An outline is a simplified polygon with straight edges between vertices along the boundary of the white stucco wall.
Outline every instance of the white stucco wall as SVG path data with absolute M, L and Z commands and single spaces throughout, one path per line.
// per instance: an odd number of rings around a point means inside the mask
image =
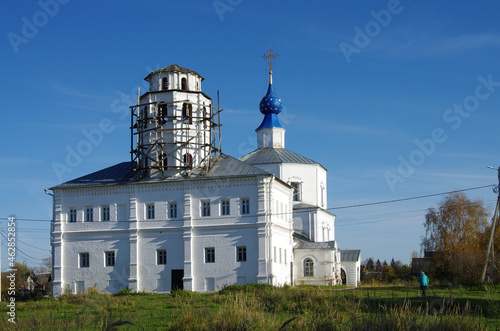
M 82 189 L 55 190 L 57 198 L 56 221 L 54 234 L 54 251 L 55 265 L 61 273 L 54 272 L 53 293 L 58 296 L 67 285 L 74 292 L 83 285 L 84 291 L 93 285 L 101 290 L 115 293 L 126 287 L 139 291 L 158 292 L 170 291 L 172 270 L 184 270 L 184 285 L 185 289 L 203 292 L 217 290 L 226 285 L 239 283 L 264 282 L 279 285 L 290 283 L 293 248 L 292 241 L 291 187 L 269 176 L 233 179 L 178 181 Z M 104 222 L 94 214 L 94 222 L 84 222 L 84 208 L 95 205 L 98 210 L 103 203 L 116 207 L 109 222 Z M 104 256 L 106 251 L 114 251 L 116 260 L 115 267 L 105 267 Z M 215 263 L 205 263 L 205 250 L 208 246 L 215 248 Z M 89 253 L 90 265 L 82 269 L 78 264 L 79 253 Z M 157 249 L 166 249 L 167 265 L 157 265 Z M 247 261 L 236 261 L 237 246 L 246 246 Z M 69 207 L 74 208 L 82 215 L 75 223 L 69 223 Z M 177 203 L 177 218 L 171 219 L 168 213 L 168 205 L 173 202 Z M 221 215 L 221 201 L 230 201 L 230 215 Z M 249 199 L 250 212 L 243 215 L 241 209 L 241 198 Z M 201 215 L 202 201 L 210 201 L 210 216 Z M 147 219 L 147 205 L 154 205 L 155 218 Z M 274 247 L 283 255 L 274 259 Z
M 325 285 L 327 286 L 336 285 L 337 280 L 336 273 L 336 265 L 338 262 L 336 261 L 335 250 L 329 249 L 315 250 L 303 249 L 297 250 L 294 251 L 294 261 L 295 265 L 294 272 L 294 285 L 300 285 L 304 284 L 313 285 Z M 314 274 L 313 276 L 304 276 L 304 261 L 308 258 L 312 259 Z

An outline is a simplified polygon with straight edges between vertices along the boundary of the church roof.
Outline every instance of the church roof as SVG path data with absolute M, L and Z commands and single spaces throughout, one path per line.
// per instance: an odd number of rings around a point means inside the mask
M 254 151 L 240 158 L 240 160 L 253 165 L 262 164 L 290 163 L 309 164 L 319 164 L 319 163 L 300 155 L 288 150 L 284 148 L 278 148 L 266 147 Z
M 259 175 L 269 175 L 269 173 L 258 168 L 250 164 L 237 159 L 230 156 L 225 155 L 220 158 L 215 164 L 209 172 L 206 177 L 229 177 L 236 176 Z
M 196 72 L 178 65 L 177 64 L 173 64 L 171 65 L 154 71 L 147 75 L 144 79 L 144 80 L 149 81 L 150 77 L 155 74 L 160 73 L 168 73 L 173 72 L 188 73 L 198 75 L 203 81 L 204 79 L 201 75 Z
M 360 259 L 361 251 L 359 250 L 341 250 L 341 262 L 356 262 Z
M 200 167 L 192 170 L 189 177 L 174 176 L 161 179 L 152 178 L 143 178 L 139 180 L 135 180 L 136 175 L 132 170 L 132 166 L 131 162 L 123 162 L 115 165 L 92 173 L 55 186 L 54 188 L 71 188 L 93 186 L 119 185 L 135 183 L 162 182 L 184 180 L 190 180 L 206 178 L 216 178 L 239 177 L 266 175 L 270 175 L 269 173 L 251 165 L 229 156 L 225 155 L 218 157 L 213 157 L 211 169 L 207 173 L 205 168 Z
M 294 250 L 301 249 L 316 249 L 314 250 L 322 249 L 326 249 L 330 250 L 335 247 L 335 241 L 321 242 L 302 241 L 294 247 Z
M 79 187 L 91 186 L 114 185 L 123 184 L 127 182 L 126 178 L 131 174 L 131 162 L 123 162 L 118 164 L 117 164 L 101 170 L 92 173 L 69 181 L 53 187 L 56 188 Z

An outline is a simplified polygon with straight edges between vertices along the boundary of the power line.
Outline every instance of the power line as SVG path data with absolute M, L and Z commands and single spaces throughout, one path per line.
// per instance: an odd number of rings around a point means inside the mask
M 25 253 L 16 246 L 15 249 L 15 250 L 28 257 L 29 258 L 33 259 L 34 261 L 38 261 L 41 259 L 36 258 Z M 2 233 L 1 232 L 1 236 L 7 241 L 8 241 L 8 239 L 6 235 Z
M 483 186 L 477 187 L 467 189 L 457 190 L 441 193 L 432 194 L 412 197 L 405 198 L 392 200 L 383 201 L 368 203 L 353 205 L 343 206 L 337 207 L 327 208 L 327 210 L 334 210 L 350 208 L 361 207 L 375 205 L 391 203 L 412 200 L 426 198 L 430 197 L 443 195 L 450 194 L 458 192 L 462 192 L 479 189 L 490 187 L 494 187 L 497 185 L 487 185 Z

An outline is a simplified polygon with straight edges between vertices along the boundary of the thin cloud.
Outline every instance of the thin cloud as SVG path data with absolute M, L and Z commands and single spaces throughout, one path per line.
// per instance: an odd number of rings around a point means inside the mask
M 420 36 L 403 44 L 394 45 L 394 47 L 390 47 L 384 46 L 383 49 L 392 49 L 394 54 L 401 57 L 414 58 L 440 57 L 470 51 L 481 49 L 488 49 L 500 47 L 500 33 L 484 33 L 482 34 L 468 34 L 438 38 L 434 38 L 432 35 Z

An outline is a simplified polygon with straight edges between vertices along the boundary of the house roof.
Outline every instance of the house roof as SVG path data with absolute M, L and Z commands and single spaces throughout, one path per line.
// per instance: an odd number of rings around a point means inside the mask
M 290 163 L 307 164 L 319 164 L 319 163 L 310 159 L 288 150 L 284 148 L 278 148 L 266 147 L 254 151 L 240 158 L 240 160 L 248 163 L 253 165 L 262 164 Z
M 212 178 L 242 177 L 264 175 L 270 175 L 269 173 L 251 165 L 229 156 L 225 155 L 223 156 L 213 156 L 211 160 L 212 162 L 211 168 L 207 171 L 206 167 L 201 167 L 195 168 L 191 171 L 189 176 L 185 177 L 178 175 L 161 179 L 154 179 L 146 178 L 135 180 L 137 173 L 133 172 L 131 162 L 123 162 L 115 165 L 92 173 L 58 185 L 52 188 L 58 189 L 63 188 L 71 188 L 93 186 L 98 186 L 119 185 L 135 183 L 163 182 L 183 180 L 191 180 L 205 178 Z
M 41 273 L 39 274 L 35 274 L 36 278 L 38 283 L 47 283 L 51 281 L 51 273 Z
M 160 73 L 178 72 L 194 74 L 198 76 L 203 80 L 205 79 L 202 76 L 196 72 L 178 65 L 177 64 L 173 64 L 171 65 L 154 71 L 147 75 L 144 79 L 144 80 L 149 81 L 150 77 L 155 74 Z
M 359 260 L 361 255 L 361 251 L 359 250 L 341 250 L 341 262 L 355 262 Z

